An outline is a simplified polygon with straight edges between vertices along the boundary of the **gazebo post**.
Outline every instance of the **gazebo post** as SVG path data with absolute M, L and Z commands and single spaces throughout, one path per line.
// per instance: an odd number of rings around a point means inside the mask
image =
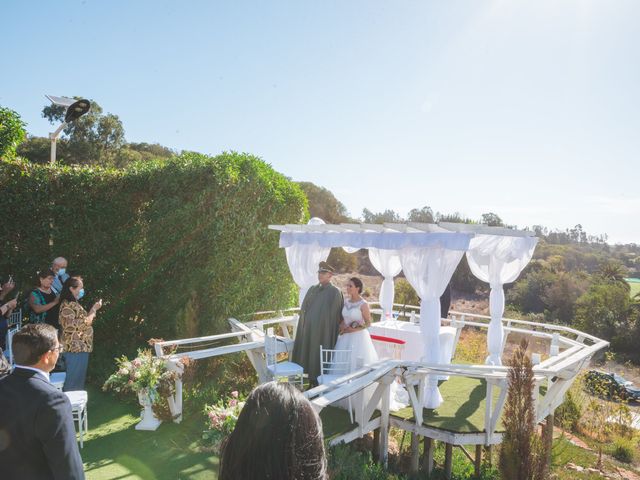
M 453 448 L 452 444 L 448 443 L 445 443 L 445 463 L 444 467 L 445 473 L 445 478 L 450 479 L 451 479 L 452 473 L 452 454 Z
M 552 410 L 547 417 L 544 426 L 544 441 L 546 449 L 546 457 L 545 461 L 548 472 L 551 468 L 552 454 L 553 430 L 554 426 L 554 413 Z
M 475 476 L 479 478 L 480 476 L 481 471 L 482 455 L 482 445 L 478 443 L 475 447 L 475 451 L 474 470 Z
M 423 470 L 429 475 L 432 473 L 434 464 L 434 441 L 432 438 L 425 436 L 424 439 L 424 445 L 422 463 Z
M 419 449 L 420 435 L 412 431 L 411 436 L 411 453 L 410 472 L 414 473 L 418 472 L 419 466 Z

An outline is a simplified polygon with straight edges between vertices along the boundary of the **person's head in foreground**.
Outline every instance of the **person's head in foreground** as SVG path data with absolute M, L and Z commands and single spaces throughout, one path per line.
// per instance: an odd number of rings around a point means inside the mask
M 27 366 L 37 368 L 48 373 L 55 367 L 60 351 L 60 347 L 57 334 L 57 330 L 52 326 L 45 324 L 29 324 L 24 327 L 13 336 L 12 343 L 12 348 L 15 361 L 17 365 Z
M 287 383 L 269 382 L 256 387 L 249 396 L 240 414 L 235 428 L 224 446 L 220 462 L 220 480 L 324 480 L 326 476 L 326 463 L 321 422 L 310 402 L 294 387 Z

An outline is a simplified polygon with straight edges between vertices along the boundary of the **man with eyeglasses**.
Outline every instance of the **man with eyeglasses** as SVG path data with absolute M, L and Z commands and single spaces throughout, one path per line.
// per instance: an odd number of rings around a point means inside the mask
M 49 381 L 49 373 L 54 367 L 62 349 L 55 328 L 46 324 L 29 324 L 13 335 L 12 348 L 16 364 L 13 372 L 0 381 L 0 477 L 10 479 L 85 479 L 83 465 L 77 444 L 70 403 L 66 395 L 55 388 Z

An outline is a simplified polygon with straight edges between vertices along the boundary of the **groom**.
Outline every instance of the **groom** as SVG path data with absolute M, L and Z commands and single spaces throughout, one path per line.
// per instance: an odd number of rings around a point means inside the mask
M 334 270 L 332 266 L 325 262 L 320 262 L 318 272 L 319 283 L 310 288 L 305 296 L 301 307 L 292 356 L 292 361 L 299 364 L 309 376 L 309 381 L 312 386 L 317 385 L 317 378 L 320 374 L 320 346 L 326 349 L 333 349 L 338 336 L 344 300 L 340 290 L 330 283 Z

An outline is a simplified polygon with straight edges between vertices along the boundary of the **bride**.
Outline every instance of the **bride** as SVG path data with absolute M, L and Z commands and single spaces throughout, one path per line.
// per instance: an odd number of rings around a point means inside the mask
M 354 371 L 357 367 L 373 363 L 379 359 L 369 334 L 368 329 L 371 323 L 371 315 L 368 303 L 362 297 L 363 283 L 358 277 L 352 277 L 349 281 L 346 287 L 347 292 L 342 313 L 343 319 L 339 327 L 340 334 L 334 348 L 337 350 L 351 350 L 351 371 Z
M 338 350 L 351 350 L 351 372 L 362 366 L 377 362 L 379 358 L 367 328 L 371 325 L 371 314 L 368 303 L 362 298 L 363 282 L 356 277 L 349 279 L 347 286 L 347 295 L 342 312 L 343 319 L 339 327 L 340 334 L 334 348 Z M 394 381 L 390 386 L 390 402 L 389 407 L 391 411 L 397 411 L 407 406 L 409 402 L 408 393 L 402 385 Z M 365 388 L 361 401 L 366 403 L 373 393 L 376 387 L 372 385 Z

